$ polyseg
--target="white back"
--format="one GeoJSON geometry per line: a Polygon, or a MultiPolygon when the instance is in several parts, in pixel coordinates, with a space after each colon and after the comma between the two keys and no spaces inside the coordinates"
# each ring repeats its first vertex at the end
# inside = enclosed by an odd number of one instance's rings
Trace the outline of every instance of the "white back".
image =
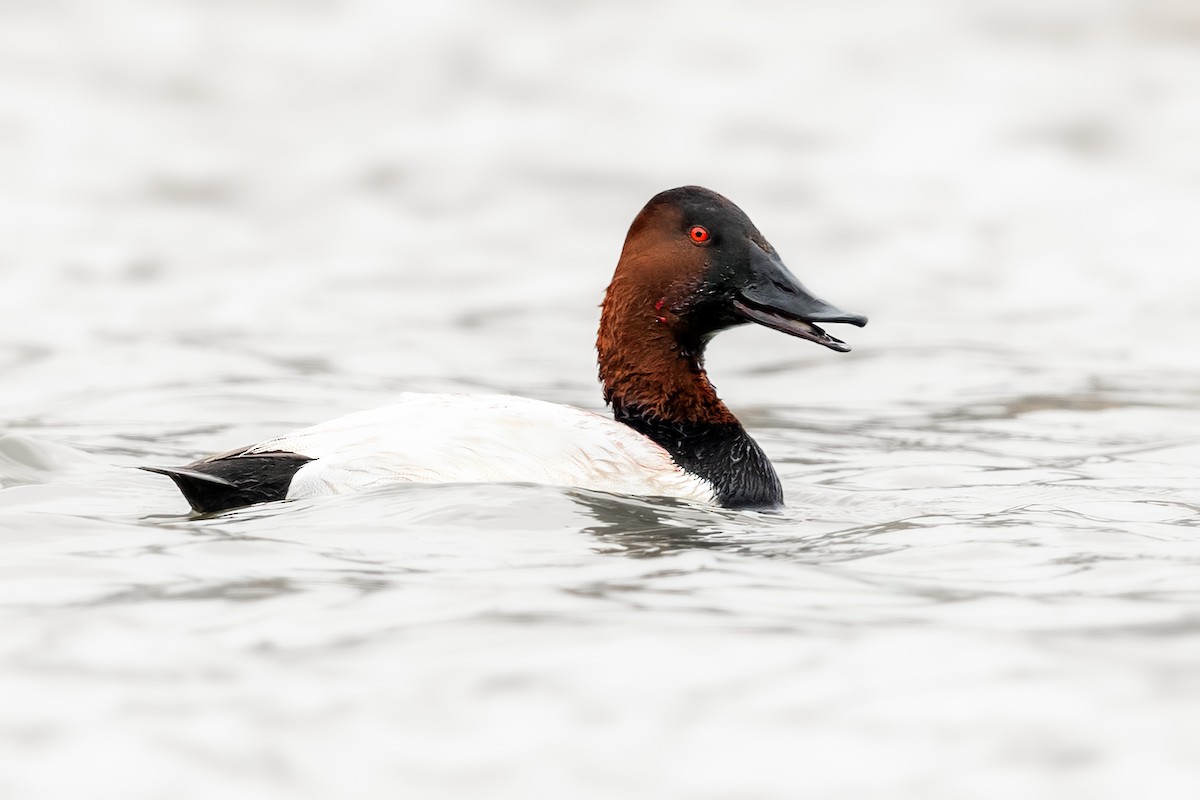
{"type": "Polygon", "coordinates": [[[680,469],[662,447],[615,420],[581,409],[520,397],[489,395],[403,394],[394,405],[356,413],[258,443],[245,452],[291,451],[317,459],[298,470],[287,495],[292,498],[352,492],[392,482],[447,483],[520,482],[577,487],[624,494],[669,496],[707,503],[716,500],[710,484],[680,469]]]}

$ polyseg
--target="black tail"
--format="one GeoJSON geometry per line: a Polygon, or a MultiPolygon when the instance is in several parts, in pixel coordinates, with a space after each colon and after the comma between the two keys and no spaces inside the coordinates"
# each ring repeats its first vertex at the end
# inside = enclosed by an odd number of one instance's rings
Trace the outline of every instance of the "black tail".
{"type": "Polygon", "coordinates": [[[173,480],[194,511],[202,513],[217,512],[259,503],[285,499],[292,479],[299,468],[313,459],[294,453],[267,453],[265,454],[242,455],[195,462],[184,467],[139,467],[144,470],[165,475],[173,480]]]}

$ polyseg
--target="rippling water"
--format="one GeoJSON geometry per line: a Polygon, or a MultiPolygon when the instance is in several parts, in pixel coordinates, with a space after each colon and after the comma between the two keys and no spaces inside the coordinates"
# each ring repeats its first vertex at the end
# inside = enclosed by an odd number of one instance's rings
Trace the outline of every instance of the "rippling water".
{"type": "Polygon", "coordinates": [[[1200,302],[1199,18],[1186,3],[750,4],[739,10],[689,4],[588,5],[444,3],[400,16],[389,2],[199,4],[178,2],[0,5],[0,214],[0,785],[3,798],[376,797],[1190,797],[1200,774],[1200,302]],[[591,345],[599,301],[630,218],[654,191],[685,183],[709,184],[743,206],[802,278],[825,298],[873,318],[844,357],[765,330],[738,330],[716,340],[708,363],[718,388],[777,463],[790,505],[779,513],[742,513],[536,486],[403,486],[365,495],[270,505],[194,520],[169,482],[132,467],[181,461],[388,400],[398,390],[502,391],[599,408],[591,345]]]}

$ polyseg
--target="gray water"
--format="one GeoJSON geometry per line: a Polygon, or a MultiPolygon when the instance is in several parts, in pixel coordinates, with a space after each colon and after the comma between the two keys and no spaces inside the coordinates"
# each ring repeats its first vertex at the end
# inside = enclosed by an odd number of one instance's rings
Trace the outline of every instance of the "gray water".
{"type": "Polygon", "coordinates": [[[620,797],[624,798],[1195,798],[1200,773],[1200,203],[1200,16],[1188,2],[606,4],[170,2],[4,2],[0,10],[0,798],[620,797]],[[844,356],[758,328],[725,333],[710,350],[710,375],[780,470],[789,506],[779,513],[742,513],[539,486],[403,486],[364,495],[275,504],[194,520],[170,482],[132,467],[181,462],[421,390],[513,393],[600,410],[592,347],[598,305],[630,218],[658,189],[703,183],[739,202],[814,291],[873,320],[844,356]]]}

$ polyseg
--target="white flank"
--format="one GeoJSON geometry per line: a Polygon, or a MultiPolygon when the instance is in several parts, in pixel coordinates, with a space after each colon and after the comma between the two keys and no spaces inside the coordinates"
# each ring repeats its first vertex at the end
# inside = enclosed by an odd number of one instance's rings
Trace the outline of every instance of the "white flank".
{"type": "Polygon", "coordinates": [[[623,494],[675,497],[705,503],[716,501],[709,483],[677,467],[663,448],[617,421],[585,410],[521,397],[402,393],[399,402],[389,406],[352,414],[258,443],[245,452],[288,451],[316,458],[297,472],[287,494],[291,498],[347,493],[395,482],[444,483],[519,482],[576,487],[623,494]]]}

